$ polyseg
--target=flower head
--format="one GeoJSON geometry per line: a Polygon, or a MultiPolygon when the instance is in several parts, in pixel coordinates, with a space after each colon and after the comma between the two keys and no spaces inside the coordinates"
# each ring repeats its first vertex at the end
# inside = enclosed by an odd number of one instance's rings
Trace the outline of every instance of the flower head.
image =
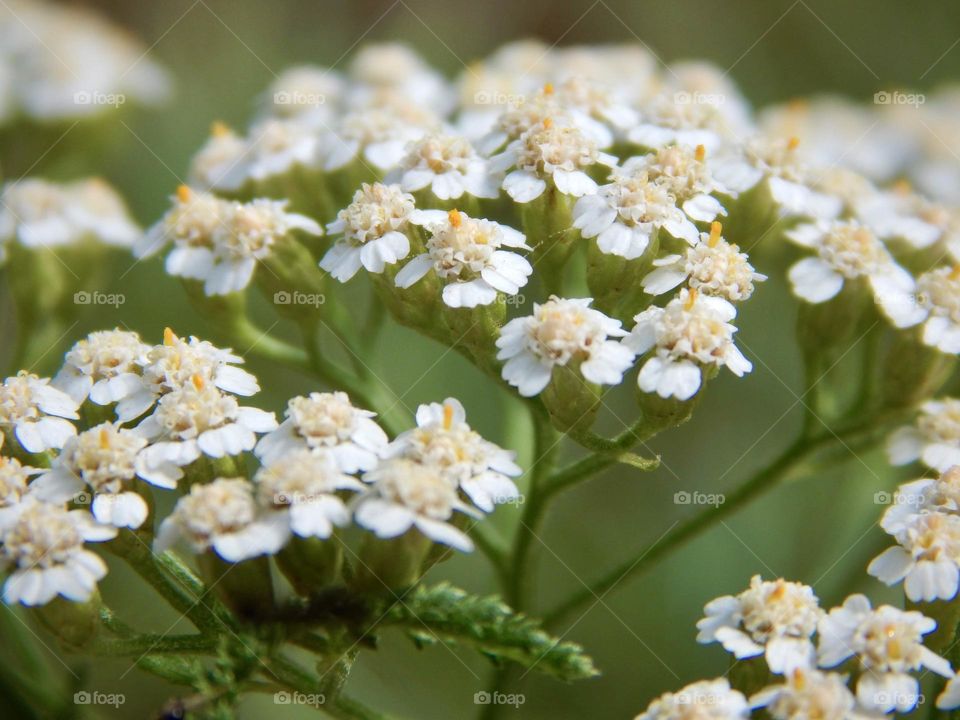
{"type": "Polygon", "coordinates": [[[262,510],[256,502],[254,486],[244,478],[218,478],[209,483],[193,485],[188,494],[178,500],[173,512],[161,523],[155,543],[155,551],[162,552],[183,538],[194,552],[204,552],[211,549],[224,560],[235,563],[254,557],[278,552],[289,539],[289,527],[283,513],[262,510]]]}
{"type": "Polygon", "coordinates": [[[665,693],[650,704],[646,711],[637,716],[634,720],[738,720],[750,717],[750,709],[746,699],[740,692],[731,688],[729,682],[724,678],[695,682],[674,693],[665,693]]]}
{"type": "Polygon", "coordinates": [[[46,604],[58,595],[76,602],[86,602],[95,591],[97,582],[107,574],[107,566],[101,558],[84,547],[85,542],[102,542],[116,537],[116,529],[98,524],[85,510],[67,511],[64,507],[26,498],[18,507],[12,520],[0,527],[0,561],[12,570],[4,586],[4,602],[33,606],[46,604]]]}
{"type": "Polygon", "coordinates": [[[65,392],[79,405],[89,397],[91,401],[99,405],[106,405],[120,400],[139,389],[140,385],[138,360],[151,349],[142,341],[137,333],[118,330],[91,332],[86,338],[79,341],[66,353],[63,366],[51,382],[52,386],[65,392]]]}
{"type": "Polygon", "coordinates": [[[406,232],[415,209],[413,196],[394,185],[364,183],[354,194],[351,204],[339,212],[336,220],[326,226],[329,234],[343,234],[321,260],[320,267],[329,272],[340,282],[345,282],[354,276],[361,266],[372,273],[382,273],[386,265],[393,265],[409,255],[410,242],[406,232]]]}
{"type": "Polygon", "coordinates": [[[552,297],[545,304],[535,304],[532,315],[511,320],[502,329],[496,344],[499,349],[497,357],[505,362],[502,373],[504,379],[526,397],[537,395],[549,384],[555,366],[571,366],[577,369],[589,383],[616,385],[622,380],[623,373],[633,364],[634,352],[612,338],[620,338],[627,334],[621,327],[621,322],[589,307],[593,299],[565,299],[552,297]]]}
{"type": "Polygon", "coordinates": [[[398,182],[404,192],[415,192],[428,188],[440,200],[458,199],[465,193],[476,197],[495,198],[499,193],[499,181],[490,174],[486,160],[479,156],[467,138],[442,134],[430,134],[411,144],[404,158],[388,177],[388,181],[398,182]]]}
{"type": "Polygon", "coordinates": [[[937,512],[925,512],[912,515],[897,523],[898,528],[894,535],[898,545],[887,549],[870,563],[867,572],[888,585],[893,585],[903,581],[905,594],[910,600],[930,602],[938,599],[951,600],[956,596],[960,582],[960,515],[937,512]]]}
{"type": "Polygon", "coordinates": [[[17,375],[5,379],[0,389],[0,427],[6,433],[11,433],[27,452],[38,453],[54,448],[61,449],[68,438],[76,434],[76,427],[68,421],[78,419],[77,404],[70,396],[50,385],[50,381],[22,371],[17,375]]]}
{"type": "Polygon", "coordinates": [[[284,420],[276,430],[264,436],[259,442],[255,452],[264,465],[272,465],[287,453],[304,448],[331,454],[342,472],[349,473],[375,468],[389,441],[386,434],[374,420],[375,413],[354,407],[345,392],[315,393],[306,396],[298,396],[289,401],[284,420]]]}
{"type": "Polygon", "coordinates": [[[461,403],[454,398],[448,398],[442,403],[432,403],[419,406],[416,417],[417,427],[398,436],[387,451],[389,457],[404,457],[440,469],[454,487],[463,491],[477,507],[486,512],[492,511],[495,504],[507,502],[519,498],[519,491],[510,477],[520,475],[523,471],[514,461],[515,453],[501,448],[483,438],[467,424],[465,411],[461,403]]]}
{"type": "Polygon", "coordinates": [[[892,433],[887,443],[887,451],[890,462],[894,465],[904,465],[920,459],[924,465],[940,472],[945,472],[955,465],[960,465],[960,400],[954,398],[947,397],[937,400],[929,400],[921,405],[915,424],[902,427],[892,433]]]}
{"type": "Polygon", "coordinates": [[[662,398],[675,397],[680,400],[689,400],[699,389],[703,381],[702,369],[712,366],[725,366],[738,377],[750,371],[753,366],[734,344],[733,337],[737,329],[731,322],[737,313],[731,304],[722,298],[708,296],[693,289],[685,289],[663,308],[655,307],[648,308],[635,317],[636,325],[624,342],[638,355],[653,351],[652,355],[643,366],[638,377],[639,387],[646,392],[655,392],[662,398]]]}
{"type": "Polygon", "coordinates": [[[784,684],[768,686],[750,698],[751,707],[766,709],[775,720],[809,720],[816,717],[825,720],[863,720],[882,717],[878,714],[866,712],[859,708],[852,692],[848,689],[845,677],[836,673],[824,673],[811,668],[798,669],[788,674],[784,684]]]}
{"type": "Polygon", "coordinates": [[[762,581],[759,575],[751,579],[750,587],[736,596],[724,596],[711,601],[705,608],[706,617],[699,621],[697,626],[700,631],[697,640],[702,643],[719,642],[739,659],[757,656],[764,654],[771,671],[778,674],[789,673],[798,668],[813,665],[815,654],[811,638],[823,613],[819,606],[818,599],[809,586],[780,579],[773,581],[762,581]]]}
{"type": "Polygon", "coordinates": [[[456,487],[444,476],[440,468],[404,458],[385,459],[378,467],[364,474],[364,480],[371,484],[371,490],[356,502],[355,519],[358,524],[372,531],[380,538],[393,538],[415,529],[431,540],[467,552],[473,551],[473,544],[467,535],[449,523],[456,511],[471,515],[476,513],[458,498],[456,487]]]}
{"type": "Polygon", "coordinates": [[[524,235],[514,229],[489,220],[471,218],[456,209],[445,213],[422,213],[422,218],[430,233],[426,246],[427,252],[412,258],[396,275],[395,282],[398,287],[407,288],[417,282],[432,269],[445,283],[443,290],[443,302],[450,307],[474,307],[493,303],[499,291],[513,296],[525,285],[533,269],[530,263],[520,255],[503,248],[530,249],[526,244],[524,235]]]}

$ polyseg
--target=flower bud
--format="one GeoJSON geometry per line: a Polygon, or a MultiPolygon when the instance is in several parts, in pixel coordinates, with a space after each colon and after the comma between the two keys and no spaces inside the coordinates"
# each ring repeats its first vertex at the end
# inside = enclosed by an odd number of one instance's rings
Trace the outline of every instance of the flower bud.
{"type": "Polygon", "coordinates": [[[339,540],[333,538],[324,540],[316,537],[304,538],[294,536],[276,557],[279,568],[300,595],[309,596],[316,594],[319,590],[335,581],[340,572],[343,558],[339,540]]]}
{"type": "Polygon", "coordinates": [[[580,362],[555,367],[550,382],[544,390],[541,396],[555,428],[563,432],[584,432],[589,429],[595,419],[600,407],[601,387],[584,379],[579,370],[580,362]]]}

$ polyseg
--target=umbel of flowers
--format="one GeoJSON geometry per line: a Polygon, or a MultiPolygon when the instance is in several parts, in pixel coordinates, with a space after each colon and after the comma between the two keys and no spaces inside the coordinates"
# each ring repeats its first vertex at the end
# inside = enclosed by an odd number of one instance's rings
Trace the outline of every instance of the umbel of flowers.
{"type": "MultiPolygon", "coordinates": [[[[47,351],[29,332],[43,320],[29,305],[38,296],[61,322],[76,284],[48,271],[58,249],[84,257],[107,244],[129,249],[137,262],[158,258],[216,334],[217,343],[168,331],[145,341],[132,318],[74,341],[51,379],[17,371],[0,385],[0,542],[6,603],[25,605],[62,639],[93,652],[137,651],[145,669],[193,688],[210,710],[228,712],[242,691],[265,684],[328,694],[334,716],[376,717],[340,693],[360,648],[372,646],[380,625],[403,627],[418,643],[451,642],[567,680],[598,672],[579,646],[551,637],[531,617],[538,529],[554,496],[618,463],[649,471],[659,464],[632,449],[688,419],[714,382],[738,382],[747,394],[756,357],[750,319],[780,289],[795,305],[807,420],[796,443],[744,485],[734,501],[666,532],[657,558],[835,446],[871,446],[886,434],[892,464],[922,463],[931,473],[902,487],[880,522],[893,544],[869,565],[869,574],[891,586],[902,582],[906,600],[953,609],[960,580],[960,402],[947,395],[960,348],[960,249],[956,207],[891,182],[899,175],[925,175],[885,144],[886,170],[832,156],[811,126],[830,125],[831,112],[814,106],[804,124],[784,110],[757,115],[720,70],[700,64],[661,68],[638,47],[551,48],[519,42],[504,47],[451,82],[403,45],[372,45],[358,51],[343,71],[301,65],[277,77],[249,128],[239,132],[217,123],[161,217],[142,232],[104,183],[24,180],[4,186],[0,245],[22,313],[21,367],[31,368],[47,351]],[[406,396],[381,379],[419,334],[431,339],[432,364],[419,368],[418,386],[452,350],[461,354],[505,404],[502,448],[469,424],[465,407],[455,397],[406,409],[406,396]],[[197,628],[194,635],[157,639],[130,626],[98,594],[109,581],[104,552],[123,560],[197,628]],[[427,582],[439,562],[476,552],[489,558],[503,601],[427,582]],[[287,373],[303,387],[285,405],[265,410],[260,380],[243,367],[248,353],[269,364],[264,386],[287,373]],[[314,653],[321,667],[315,677],[285,654],[291,646],[314,653]],[[388,319],[404,327],[403,342],[388,347],[381,332],[388,319]],[[195,659],[214,654],[224,676],[212,679],[195,659]],[[486,517],[495,511],[514,525],[508,541],[486,517]],[[571,465],[557,467],[565,446],[576,446],[571,465]],[[691,102],[715,94],[725,102],[691,102]]],[[[877,605],[858,593],[826,610],[810,585],[759,577],[706,605],[697,640],[722,647],[750,671],[696,683],[656,698],[639,718],[872,718],[916,709],[928,670],[940,709],[960,707],[960,684],[938,638],[956,627],[941,607],[877,605]]],[[[547,617],[551,624],[649,565],[645,554],[560,603],[547,617]]],[[[504,670],[490,690],[515,680],[504,670]]]]}

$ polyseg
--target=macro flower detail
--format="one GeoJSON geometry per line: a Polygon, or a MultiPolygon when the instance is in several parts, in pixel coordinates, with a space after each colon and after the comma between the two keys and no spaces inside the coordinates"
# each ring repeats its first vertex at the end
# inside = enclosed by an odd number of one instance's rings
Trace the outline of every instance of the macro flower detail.
{"type": "Polygon", "coordinates": [[[336,220],[326,226],[329,235],[342,235],[326,253],[319,265],[340,282],[345,282],[353,277],[361,266],[371,273],[382,273],[386,265],[392,265],[407,257],[410,251],[410,241],[406,232],[415,209],[413,196],[401,190],[399,186],[378,183],[370,184],[365,183],[354,194],[350,205],[338,213],[336,220]]]}
{"type": "Polygon", "coordinates": [[[586,172],[597,165],[611,167],[616,164],[616,158],[598,150],[596,144],[574,125],[554,121],[549,117],[530,128],[508,146],[502,154],[491,158],[491,167],[496,171],[508,171],[501,186],[515,202],[522,203],[530,202],[541,196],[548,187],[548,181],[562,194],[578,198],[596,191],[598,185],[586,172]]]}
{"type": "Polygon", "coordinates": [[[185,385],[161,396],[154,411],[137,426],[136,432],[152,443],[139,458],[138,475],[159,487],[174,488],[183,473],[181,468],[192,463],[202,455],[217,458],[238,455],[243,452],[253,450],[257,441],[257,434],[269,432],[278,428],[274,414],[252,407],[241,407],[234,396],[223,393],[198,373],[185,385]]]}
{"type": "Polygon", "coordinates": [[[445,282],[442,293],[443,301],[447,306],[472,308],[493,303],[499,291],[509,296],[516,295],[534,270],[528,260],[511,250],[516,249],[530,250],[523,234],[514,229],[489,220],[471,218],[456,209],[448,212],[430,215],[423,221],[430,234],[426,244],[427,252],[411,258],[397,274],[395,280],[397,287],[407,288],[416,283],[432,270],[445,282]]]}
{"type": "Polygon", "coordinates": [[[88,398],[97,405],[108,405],[138,391],[141,385],[138,360],[150,349],[135,332],[115,330],[90,333],[86,338],[77,342],[66,354],[63,367],[53,379],[50,385],[67,393],[77,404],[81,404],[88,398]]]}
{"type": "Polygon", "coordinates": [[[817,255],[801,259],[790,268],[788,275],[795,295],[810,303],[822,303],[836,296],[844,286],[845,282],[861,278],[868,282],[878,305],[896,327],[907,327],[918,322],[918,308],[914,300],[915,282],[910,273],[896,263],[881,241],[866,227],[853,220],[801,225],[786,233],[787,237],[799,246],[813,250],[817,255]]]}
{"type": "Polygon", "coordinates": [[[165,262],[166,271],[172,275],[192,279],[203,279],[210,270],[213,260],[213,236],[218,227],[224,223],[230,206],[228,202],[210,193],[194,191],[186,185],[180,185],[172,199],[172,206],[159,221],[149,228],[133,246],[133,254],[138,258],[147,258],[163,250],[172,242],[174,247],[167,256],[165,262]]]}
{"type": "Polygon", "coordinates": [[[289,401],[284,420],[277,428],[260,439],[254,452],[265,466],[271,465],[288,453],[304,448],[331,454],[342,472],[349,473],[374,469],[390,441],[382,428],[373,420],[375,413],[354,407],[345,392],[312,393],[308,396],[295,397],[289,401]]]}
{"type": "Polygon", "coordinates": [[[960,579],[960,515],[932,512],[912,515],[900,523],[901,527],[893,534],[898,545],[887,549],[870,563],[866,571],[888,585],[904,582],[904,591],[909,600],[931,602],[938,599],[951,600],[956,596],[960,579]]]}
{"type": "Polygon", "coordinates": [[[398,183],[404,192],[414,192],[427,189],[440,200],[455,200],[466,194],[483,198],[496,198],[499,193],[499,179],[492,175],[485,159],[479,156],[468,139],[462,137],[439,134],[431,134],[411,144],[406,156],[395,169],[388,174],[387,181],[398,183]]]}
{"type": "Polygon", "coordinates": [[[713,178],[706,160],[706,149],[702,144],[695,147],[682,145],[669,145],[650,155],[631,157],[614,173],[635,176],[645,173],[649,180],[664,186],[676,200],[684,212],[691,220],[699,222],[712,222],[719,216],[728,214],[723,205],[712,193],[736,195],[713,178]]]}
{"type": "Polygon", "coordinates": [[[737,313],[732,305],[722,298],[705,295],[694,289],[684,289],[663,308],[651,307],[634,317],[636,324],[623,343],[636,354],[643,355],[652,351],[652,355],[643,365],[638,376],[638,386],[645,392],[655,392],[662,398],[674,397],[680,400],[688,400],[696,394],[703,383],[703,372],[705,368],[725,366],[738,377],[752,370],[752,364],[735,345],[733,337],[737,329],[731,322],[737,313]]]}
{"type": "Polygon", "coordinates": [[[291,532],[300,537],[328,538],[332,534],[334,527],[345,526],[350,522],[350,512],[345,502],[336,494],[341,491],[362,491],[366,488],[361,481],[340,471],[331,454],[302,448],[287,453],[271,465],[262,467],[256,473],[257,498],[261,506],[287,512],[291,532]]]}
{"type": "Polygon", "coordinates": [[[289,539],[289,527],[283,513],[261,510],[256,503],[254,485],[242,478],[218,478],[209,483],[193,485],[189,493],[178,500],[175,509],[160,525],[154,545],[155,552],[163,552],[182,539],[196,552],[212,550],[225,561],[234,563],[265,554],[276,554],[289,539]]]}
{"type": "Polygon", "coordinates": [[[749,299],[754,289],[754,283],[766,280],[768,276],[755,272],[746,253],[740,251],[739,247],[726,241],[721,235],[722,229],[721,223],[714,221],[709,233],[701,233],[699,242],[686,250],[684,255],[672,254],[653,260],[654,270],[646,275],[641,283],[646,292],[653,295],[661,295],[686,282],[689,287],[707,295],[720,297],[732,302],[741,302],[749,299]]]}
{"type": "Polygon", "coordinates": [[[136,477],[139,452],[147,445],[147,441],[134,432],[110,423],[103,423],[70,438],[47,472],[40,474],[30,485],[31,493],[48,502],[61,503],[71,500],[88,488],[92,496],[91,512],[100,524],[138,529],[147,518],[148,506],[144,499],[130,487],[136,477]]]}
{"type": "Polygon", "coordinates": [[[924,646],[922,637],[936,629],[937,622],[916,611],[903,611],[888,605],[872,608],[868,599],[862,595],[850,595],[841,607],[834,608],[820,622],[818,629],[818,661],[821,667],[834,667],[854,656],[864,672],[857,681],[856,694],[862,708],[883,712],[907,712],[913,709],[919,699],[919,683],[910,673],[924,668],[949,679],[953,674],[949,662],[924,646]]]}
{"type": "Polygon", "coordinates": [[[523,397],[537,396],[549,383],[555,366],[572,366],[586,381],[602,385],[615,385],[620,383],[625,372],[633,364],[634,354],[630,349],[613,338],[621,338],[627,335],[620,322],[590,307],[591,298],[571,299],[552,297],[546,303],[534,305],[533,315],[514,319],[504,325],[496,342],[499,360],[505,361],[502,371],[503,379],[516,388],[523,397]]]}
{"type": "Polygon", "coordinates": [[[86,602],[95,591],[97,584],[107,573],[107,566],[99,556],[84,547],[86,542],[104,542],[116,536],[117,529],[98,524],[85,510],[68,511],[60,506],[29,499],[20,505],[12,521],[0,527],[0,562],[11,570],[3,589],[4,601],[9,604],[19,603],[30,606],[45,605],[59,595],[75,602],[86,602]]]}
{"type": "Polygon", "coordinates": [[[443,474],[440,468],[403,458],[386,459],[372,470],[366,472],[363,478],[372,488],[357,500],[354,512],[356,522],[375,533],[378,538],[393,538],[415,529],[431,540],[468,553],[475,547],[469,537],[450,523],[455,512],[476,516],[477,512],[458,498],[456,488],[443,474]]]}
{"type": "Polygon", "coordinates": [[[697,623],[698,631],[697,641],[701,643],[718,642],[738,659],[764,655],[770,670],[777,674],[788,674],[799,668],[812,666],[815,662],[815,651],[811,638],[823,613],[819,606],[818,599],[809,586],[783,580],[765,581],[754,575],[748,589],[735,596],[724,596],[711,601],[705,608],[705,617],[697,623]]]}
{"type": "Polygon", "coordinates": [[[765,708],[775,720],[808,720],[812,718],[822,718],[826,720],[864,720],[881,718],[882,714],[865,711],[857,705],[856,698],[847,686],[845,677],[836,673],[824,673],[811,668],[797,669],[788,674],[783,684],[769,686],[749,698],[751,708],[765,708]]]}
{"type": "Polygon", "coordinates": [[[917,300],[923,314],[918,313],[918,321],[923,323],[922,338],[924,343],[948,354],[960,354],[960,266],[935,268],[919,276],[916,283],[917,300]]]}
{"type": "Polygon", "coordinates": [[[638,258],[644,254],[654,233],[661,229],[693,245],[699,240],[700,233],[676,203],[676,199],[665,184],[651,181],[645,170],[630,174],[616,174],[610,183],[599,187],[596,193],[580,198],[574,207],[574,225],[585,238],[597,238],[597,245],[601,252],[619,256],[629,260],[638,258]]]}
{"type": "Polygon", "coordinates": [[[416,414],[417,427],[401,434],[392,442],[387,452],[387,457],[404,457],[439,469],[455,488],[462,490],[474,505],[485,512],[491,512],[496,504],[513,501],[521,496],[512,478],[523,473],[514,460],[515,453],[501,448],[483,438],[467,424],[465,411],[462,404],[454,398],[448,398],[442,402],[420,405],[416,414]]]}
{"type": "Polygon", "coordinates": [[[728,680],[722,678],[696,682],[686,686],[679,691],[666,693],[654,700],[644,712],[636,716],[635,720],[738,720],[750,717],[750,708],[743,694],[731,688],[728,680]]]}
{"type": "Polygon", "coordinates": [[[77,404],[69,395],[51,385],[49,380],[22,371],[17,375],[5,379],[0,389],[0,428],[18,442],[27,452],[36,453],[63,447],[68,438],[76,434],[76,427],[69,421],[78,419],[77,404]]]}

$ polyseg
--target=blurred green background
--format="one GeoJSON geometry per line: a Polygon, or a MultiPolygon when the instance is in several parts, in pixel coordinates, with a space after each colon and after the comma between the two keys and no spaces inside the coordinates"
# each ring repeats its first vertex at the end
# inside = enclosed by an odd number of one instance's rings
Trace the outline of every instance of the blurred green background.
{"type": "MultiPolygon", "coordinates": [[[[680,0],[675,2],[514,0],[354,0],[342,2],[187,0],[141,3],[114,1],[87,2],[139,36],[175,77],[178,89],[171,103],[155,111],[133,110],[103,121],[90,140],[97,152],[75,152],[76,138],[66,138],[38,167],[54,175],[102,174],[118,186],[143,224],[159,217],[214,119],[243,129],[253,112],[256,97],[282,68],[295,63],[337,64],[361,42],[402,39],[451,75],[508,40],[531,36],[562,44],[641,41],[665,61],[701,57],[725,68],[758,105],[819,92],[837,92],[868,100],[881,87],[928,88],[960,78],[960,3],[887,0],[680,0]]],[[[891,487],[906,476],[886,468],[882,453],[872,453],[779,489],[566,621],[564,637],[584,643],[603,672],[601,678],[568,686],[528,675],[525,706],[504,713],[529,718],[632,718],[656,694],[723,671],[729,660],[720,648],[696,646],[694,625],[707,599],[742,589],[754,572],[812,583],[825,605],[863,588],[877,600],[899,596],[865,576],[866,562],[887,543],[875,523],[882,509],[872,502],[874,490],[891,487]]],[[[561,497],[541,536],[538,596],[541,608],[626,559],[698,509],[672,503],[678,489],[720,493],[735,486],[788,443],[800,426],[799,369],[793,331],[796,309],[784,289],[782,269],[760,266],[775,275],[742,310],[740,339],[757,368],[743,381],[721,374],[690,424],[656,438],[650,449],[663,455],[663,467],[649,476],[627,469],[610,472],[561,497]]],[[[474,715],[473,694],[486,686],[489,665],[472,653],[438,646],[418,652],[406,638],[386,632],[379,652],[364,652],[348,685],[349,693],[392,714],[415,718],[459,718],[474,715]]],[[[427,341],[410,343],[409,331],[391,328],[372,364],[409,407],[452,394],[461,397],[476,428],[506,446],[516,445],[502,419],[508,393],[489,393],[489,384],[454,352],[434,363],[443,349],[427,341]]],[[[92,310],[42,362],[42,372],[55,371],[59,351],[91,329],[126,325],[157,341],[164,325],[217,340],[216,331],[193,313],[180,288],[155,261],[136,264],[124,257],[111,266],[113,291],[126,294],[126,305],[92,310]]],[[[117,660],[100,660],[85,669],[84,686],[128,696],[121,710],[101,709],[102,717],[148,717],[177,691],[117,660]]],[[[153,631],[167,631],[176,616],[158,601],[147,601],[135,578],[115,563],[102,589],[106,600],[153,631]]],[[[280,411],[289,395],[313,389],[308,380],[253,360],[251,364],[265,389],[257,404],[280,411]]],[[[495,585],[482,556],[460,557],[434,570],[430,579],[448,578],[471,591],[489,592],[495,585]]],[[[266,697],[244,702],[244,718],[312,716],[306,709],[276,709],[266,697]]],[[[63,662],[80,672],[82,661],[41,648],[53,677],[68,678],[63,662]]],[[[494,522],[507,534],[516,520],[517,509],[503,508],[494,522]]],[[[8,338],[15,320],[5,312],[2,326],[8,338]]],[[[14,178],[27,168],[7,166],[3,175],[14,178]]],[[[626,401],[614,411],[633,417],[626,401]]],[[[14,650],[0,638],[9,661],[14,650]]]]}

